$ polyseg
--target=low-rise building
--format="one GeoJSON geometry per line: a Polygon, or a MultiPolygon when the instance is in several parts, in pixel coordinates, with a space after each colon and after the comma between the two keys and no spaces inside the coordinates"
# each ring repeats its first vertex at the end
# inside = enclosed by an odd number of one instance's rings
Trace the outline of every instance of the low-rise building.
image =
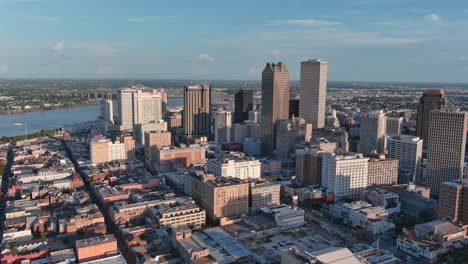
{"type": "Polygon", "coordinates": [[[157,221],[160,228],[167,227],[171,227],[173,228],[183,226],[188,226],[192,228],[199,228],[203,227],[206,223],[206,213],[191,200],[179,200],[175,202],[168,204],[162,204],[152,208],[150,208],[149,212],[157,221]]]}
{"type": "Polygon", "coordinates": [[[439,197],[438,214],[438,218],[453,221],[458,221],[468,225],[468,179],[463,180],[458,180],[450,182],[445,182],[440,185],[439,197]]]}
{"type": "Polygon", "coordinates": [[[304,210],[297,208],[293,208],[283,204],[280,205],[275,205],[267,207],[260,208],[261,213],[268,215],[274,218],[277,226],[280,227],[303,226],[305,222],[304,217],[304,210]]]}
{"type": "Polygon", "coordinates": [[[379,155],[370,159],[369,158],[368,171],[368,181],[367,186],[393,185],[398,183],[399,167],[399,160],[393,159],[386,159],[384,155],[379,155]]]}
{"type": "Polygon", "coordinates": [[[199,169],[200,170],[192,170],[185,175],[184,184],[184,191],[186,195],[191,197],[206,210],[206,216],[212,220],[217,220],[223,217],[231,217],[240,216],[248,213],[249,209],[249,183],[248,183],[236,178],[226,177],[217,177],[204,171],[199,169]]]}
{"type": "Polygon", "coordinates": [[[188,227],[180,227],[172,230],[173,238],[172,236],[173,245],[179,253],[182,260],[186,263],[240,263],[244,261],[253,261],[251,251],[227,233],[220,227],[216,227],[203,230],[204,231],[193,233],[188,227]]]}
{"type": "Polygon", "coordinates": [[[280,194],[281,184],[277,183],[261,182],[252,182],[250,185],[250,206],[252,210],[256,210],[262,207],[273,205],[280,205],[280,194]]]}
{"type": "Polygon", "coordinates": [[[399,195],[393,192],[391,192],[385,189],[379,188],[375,188],[373,189],[369,189],[365,191],[360,194],[360,199],[369,203],[373,206],[379,206],[385,208],[389,214],[393,214],[401,212],[401,203],[399,199],[399,195]]]}
{"type": "Polygon", "coordinates": [[[112,255],[118,255],[117,241],[114,235],[110,234],[111,235],[106,235],[90,238],[79,240],[76,241],[75,246],[78,261],[83,262],[95,260],[108,257],[112,255]]]}
{"type": "Polygon", "coordinates": [[[411,255],[419,257],[423,257],[427,259],[434,260],[440,255],[448,252],[450,248],[462,248],[468,244],[467,230],[468,226],[458,226],[449,222],[438,220],[431,222],[415,225],[414,235],[408,232],[406,236],[401,236],[397,238],[397,248],[411,255]]]}
{"type": "Polygon", "coordinates": [[[413,184],[400,184],[402,185],[386,186],[381,187],[394,193],[398,194],[401,204],[401,212],[405,214],[413,216],[418,218],[422,215],[426,215],[426,219],[435,219],[437,215],[437,201],[433,199],[429,198],[429,188],[413,184]]]}
{"type": "Polygon", "coordinates": [[[241,179],[256,179],[261,177],[261,164],[259,160],[251,157],[240,157],[232,155],[219,159],[209,159],[206,164],[208,171],[213,174],[217,176],[226,177],[233,177],[241,179]]]}
{"type": "Polygon", "coordinates": [[[384,233],[395,228],[395,225],[392,223],[387,221],[389,213],[382,207],[378,206],[373,206],[367,202],[361,201],[358,201],[350,203],[336,204],[331,207],[331,213],[335,216],[349,222],[351,224],[365,229],[375,235],[384,233]]]}
{"type": "Polygon", "coordinates": [[[156,150],[155,159],[151,161],[153,168],[160,172],[168,172],[176,170],[178,168],[187,168],[196,165],[205,163],[205,152],[206,150],[204,146],[196,145],[191,145],[187,147],[183,146],[178,148],[176,147],[161,147],[156,150]]]}
{"type": "Polygon", "coordinates": [[[356,258],[350,250],[346,248],[331,247],[316,251],[312,252],[305,251],[300,248],[295,246],[283,251],[281,255],[281,264],[300,264],[309,263],[332,264],[359,264],[361,263],[358,258],[356,258]]]}

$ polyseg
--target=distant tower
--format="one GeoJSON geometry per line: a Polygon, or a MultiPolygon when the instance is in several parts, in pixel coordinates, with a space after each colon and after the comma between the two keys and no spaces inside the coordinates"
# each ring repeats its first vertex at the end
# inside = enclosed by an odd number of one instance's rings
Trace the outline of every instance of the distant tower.
{"type": "Polygon", "coordinates": [[[438,195],[441,182],[463,179],[466,142],[468,123],[468,112],[448,111],[431,111],[430,124],[428,136],[427,183],[431,191],[431,195],[438,195]]]}
{"type": "Polygon", "coordinates": [[[137,124],[143,124],[156,122],[162,119],[162,110],[163,98],[162,93],[155,90],[151,91],[144,91],[141,89],[136,89],[134,85],[130,88],[123,88],[118,91],[118,97],[119,115],[121,123],[121,130],[133,130],[137,124]]]}
{"type": "Polygon", "coordinates": [[[222,143],[226,143],[231,142],[232,120],[232,113],[230,112],[225,111],[221,111],[216,113],[215,120],[215,142],[222,143]]]}
{"type": "Polygon", "coordinates": [[[211,108],[211,87],[207,84],[202,85],[192,85],[184,87],[184,101],[183,124],[186,137],[197,136],[210,136],[211,108]]]}
{"type": "Polygon", "coordinates": [[[417,108],[417,118],[416,135],[422,139],[423,139],[423,145],[428,147],[429,141],[428,134],[429,132],[431,111],[436,110],[445,110],[447,107],[447,98],[443,89],[428,89],[424,91],[423,95],[420,99],[420,102],[417,108]]]}
{"type": "Polygon", "coordinates": [[[366,114],[366,116],[361,119],[360,138],[360,149],[363,154],[367,155],[374,151],[378,151],[379,153],[383,153],[383,144],[386,131],[386,118],[385,114],[381,111],[377,111],[366,114]]]}
{"type": "Polygon", "coordinates": [[[328,67],[327,62],[316,60],[309,60],[301,63],[300,84],[300,93],[299,116],[305,119],[307,123],[311,123],[314,129],[325,127],[326,98],[327,88],[327,71],[328,67]]]}
{"type": "Polygon", "coordinates": [[[100,103],[100,116],[107,120],[111,121],[111,122],[115,121],[113,119],[113,101],[109,99],[102,99],[100,103]]]}
{"type": "Polygon", "coordinates": [[[134,113],[134,109],[136,105],[136,101],[135,94],[138,90],[131,88],[124,88],[119,90],[118,91],[118,106],[119,114],[121,125],[121,130],[132,130],[135,119],[134,113]]]}
{"type": "Polygon", "coordinates": [[[248,120],[248,112],[252,110],[253,108],[253,92],[254,91],[250,90],[240,89],[235,95],[235,105],[234,122],[237,123],[241,123],[246,120],[248,120]]]}
{"type": "Polygon", "coordinates": [[[277,62],[279,63],[267,63],[262,73],[262,112],[261,116],[262,124],[262,152],[270,155],[273,153],[273,149],[275,145],[275,130],[279,120],[284,120],[288,119],[289,109],[290,85],[290,75],[285,63],[277,62]]]}

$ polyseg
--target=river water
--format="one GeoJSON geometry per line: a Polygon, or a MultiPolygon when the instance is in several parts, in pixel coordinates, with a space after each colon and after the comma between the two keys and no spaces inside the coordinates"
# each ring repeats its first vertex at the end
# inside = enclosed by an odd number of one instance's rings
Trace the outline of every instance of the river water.
{"type": "MultiPolygon", "coordinates": [[[[100,108],[98,104],[93,106],[88,106],[64,109],[51,110],[39,112],[33,112],[13,114],[0,115],[0,138],[4,136],[13,136],[26,134],[26,124],[27,126],[27,132],[32,133],[37,132],[43,129],[53,129],[72,124],[96,120],[96,119],[99,114],[100,108]],[[21,126],[15,126],[16,123],[24,124],[21,126]]],[[[176,98],[168,98],[168,106],[171,107],[181,105],[183,104],[183,98],[176,98]]],[[[118,114],[117,113],[115,108],[114,115],[118,114]]],[[[115,101],[114,106],[118,105],[115,101]]]]}

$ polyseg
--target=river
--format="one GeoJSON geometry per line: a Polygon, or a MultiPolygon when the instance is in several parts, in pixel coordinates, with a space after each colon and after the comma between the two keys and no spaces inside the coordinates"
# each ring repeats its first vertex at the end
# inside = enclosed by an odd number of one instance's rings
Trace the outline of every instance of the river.
{"type": "MultiPolygon", "coordinates": [[[[53,129],[72,124],[96,120],[96,119],[99,114],[100,109],[99,105],[94,105],[92,106],[87,106],[72,108],[52,110],[37,112],[32,112],[0,115],[0,137],[7,136],[13,136],[26,134],[26,124],[27,126],[27,133],[33,133],[42,130],[53,129]],[[15,123],[24,124],[21,126],[14,126],[15,123]]],[[[176,97],[168,99],[168,106],[171,107],[181,105],[183,104],[183,98],[176,97]]],[[[117,113],[115,108],[114,115],[118,114],[117,113]]],[[[118,105],[115,101],[114,106],[118,105]]]]}

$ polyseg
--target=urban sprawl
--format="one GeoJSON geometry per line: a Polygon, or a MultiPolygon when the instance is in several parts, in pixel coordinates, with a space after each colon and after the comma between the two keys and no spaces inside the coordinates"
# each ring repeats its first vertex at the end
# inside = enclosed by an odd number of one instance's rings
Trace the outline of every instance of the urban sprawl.
{"type": "MultiPolygon", "coordinates": [[[[222,100],[213,94],[224,92],[206,83],[185,85],[179,96],[183,96],[183,106],[168,106],[168,89],[148,87],[132,83],[119,89],[115,98],[107,92],[100,97],[100,113],[95,122],[79,124],[73,129],[57,129],[54,136],[17,141],[2,145],[0,150],[1,182],[0,223],[1,263],[25,264],[70,263],[114,264],[125,263],[320,263],[327,264],[457,263],[468,258],[468,166],[466,159],[468,118],[463,99],[452,97],[443,89],[420,89],[417,100],[409,100],[404,92],[381,96],[378,88],[372,97],[362,97],[351,92],[327,94],[327,62],[318,60],[301,61],[299,89],[292,89],[289,70],[284,63],[267,63],[262,73],[261,90],[244,88],[222,100]]],[[[8,104],[8,97],[2,109],[23,111],[25,106],[8,104]]],[[[85,99],[76,99],[73,104],[88,103],[85,99]]]]}

